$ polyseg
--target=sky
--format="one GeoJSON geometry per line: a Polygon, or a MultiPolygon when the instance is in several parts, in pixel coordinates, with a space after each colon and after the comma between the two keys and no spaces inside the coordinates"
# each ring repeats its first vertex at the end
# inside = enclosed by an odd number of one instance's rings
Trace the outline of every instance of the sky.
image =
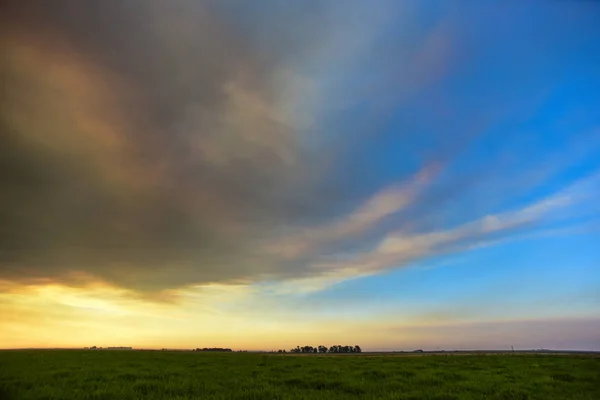
{"type": "Polygon", "coordinates": [[[234,349],[271,350],[306,345],[359,344],[364,350],[547,349],[600,350],[600,1],[474,1],[325,0],[319,1],[82,0],[4,1],[0,19],[0,68],[4,77],[0,126],[0,348],[111,346],[146,348],[230,347],[234,349]]]}

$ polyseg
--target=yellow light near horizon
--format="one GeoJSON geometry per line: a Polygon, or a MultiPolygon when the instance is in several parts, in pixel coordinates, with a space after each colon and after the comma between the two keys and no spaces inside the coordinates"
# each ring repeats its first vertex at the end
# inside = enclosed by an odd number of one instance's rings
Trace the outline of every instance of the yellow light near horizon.
{"type": "Polygon", "coordinates": [[[54,284],[18,287],[14,284],[10,292],[0,294],[0,313],[3,317],[3,328],[0,333],[0,341],[4,347],[81,347],[93,345],[104,346],[127,346],[147,348],[187,348],[220,346],[225,347],[251,349],[287,348],[294,343],[337,343],[345,337],[353,343],[362,337],[375,336],[372,331],[364,329],[358,331],[347,324],[311,316],[297,315],[291,310],[286,318],[266,311],[260,315],[252,309],[257,306],[252,301],[253,289],[243,286],[211,285],[204,287],[189,288],[176,293],[177,301],[167,303],[148,300],[128,291],[97,283],[87,287],[77,288],[54,284]],[[235,311],[221,309],[232,302],[239,305],[235,311]]]}

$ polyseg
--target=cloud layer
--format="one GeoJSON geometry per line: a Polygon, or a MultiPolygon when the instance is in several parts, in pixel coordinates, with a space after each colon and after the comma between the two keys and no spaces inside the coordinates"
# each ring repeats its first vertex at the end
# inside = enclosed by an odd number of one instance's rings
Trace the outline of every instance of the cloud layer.
{"type": "Polygon", "coordinates": [[[62,1],[43,4],[26,1],[8,2],[2,18],[2,74],[7,78],[0,118],[0,279],[18,282],[60,282],[76,285],[91,278],[138,291],[158,291],[192,285],[322,277],[334,280],[393,268],[429,255],[462,249],[514,233],[580,201],[565,194],[546,193],[522,205],[508,208],[481,199],[485,207],[461,213],[461,221],[446,216],[466,193],[495,178],[493,170],[460,169],[466,153],[499,117],[496,105],[469,119],[469,123],[452,126],[444,96],[432,96],[431,87],[468,60],[461,49],[471,46],[475,55],[480,49],[461,25],[455,9],[445,9],[442,16],[424,18],[417,7],[396,7],[392,13],[385,2],[341,8],[333,2],[310,2],[285,8],[275,1],[252,10],[243,2],[84,1],[62,1]],[[420,95],[432,99],[427,115],[395,121],[396,107],[422,107],[420,95]],[[398,164],[381,173],[377,146],[395,149],[398,164]],[[407,22],[408,32],[396,42],[383,39],[398,20],[407,22]],[[417,16],[423,17],[423,25],[409,24],[417,16]]]}

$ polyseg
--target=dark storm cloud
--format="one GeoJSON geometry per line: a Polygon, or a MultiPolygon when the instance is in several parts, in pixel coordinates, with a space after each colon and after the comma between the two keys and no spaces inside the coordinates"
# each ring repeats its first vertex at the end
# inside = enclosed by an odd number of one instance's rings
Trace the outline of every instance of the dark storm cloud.
{"type": "Polygon", "coordinates": [[[326,208],[327,196],[314,197],[312,181],[320,159],[303,151],[297,132],[279,114],[273,97],[277,89],[269,77],[286,58],[282,48],[272,54],[257,51],[256,45],[203,2],[117,1],[10,2],[4,15],[3,68],[8,79],[2,114],[1,170],[3,186],[0,233],[2,274],[11,278],[60,277],[72,270],[85,270],[105,279],[128,285],[165,287],[193,282],[252,277],[273,267],[253,260],[251,242],[274,224],[314,218],[326,208]]]}

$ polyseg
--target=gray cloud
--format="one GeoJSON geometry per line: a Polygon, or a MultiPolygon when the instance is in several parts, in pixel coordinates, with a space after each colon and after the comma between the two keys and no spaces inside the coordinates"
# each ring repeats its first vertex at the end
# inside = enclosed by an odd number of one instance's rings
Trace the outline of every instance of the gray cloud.
{"type": "Polygon", "coordinates": [[[1,210],[2,274],[11,277],[58,277],[72,270],[86,270],[118,283],[156,287],[243,277],[247,267],[253,276],[264,268],[254,265],[250,253],[252,239],[272,225],[301,218],[313,219],[328,199],[315,196],[310,185],[320,160],[304,152],[297,133],[278,109],[270,75],[278,72],[276,61],[284,61],[285,54],[261,54],[252,42],[204,3],[181,1],[173,5],[152,1],[100,2],[64,1],[55,3],[12,2],[6,16],[3,63],[8,82],[2,116],[3,192],[1,210]]]}

